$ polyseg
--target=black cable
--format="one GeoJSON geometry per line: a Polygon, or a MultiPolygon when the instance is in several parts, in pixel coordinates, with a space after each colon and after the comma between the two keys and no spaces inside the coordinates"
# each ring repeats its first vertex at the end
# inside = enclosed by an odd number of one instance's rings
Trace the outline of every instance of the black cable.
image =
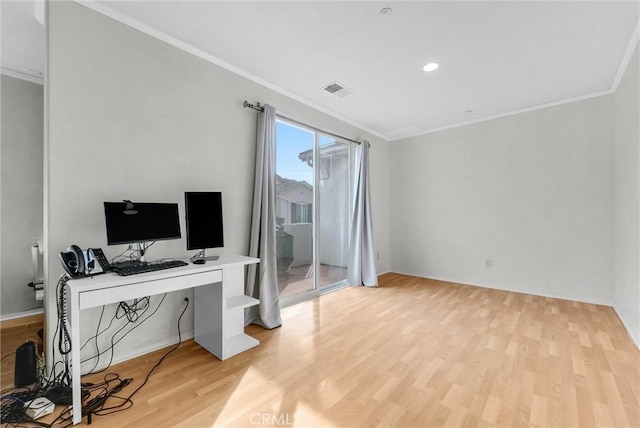
{"type": "Polygon", "coordinates": [[[193,256],[192,259],[195,258],[204,257],[205,254],[205,250],[204,249],[200,251],[193,256]]]}
{"type": "Polygon", "coordinates": [[[87,339],[83,345],[81,346],[80,350],[84,349],[88,343],[95,339],[106,330],[101,331],[100,333],[100,327],[105,310],[106,306],[107,305],[103,305],[101,311],[99,318],[98,324],[96,330],[96,334],[87,339]]]}
{"type": "Polygon", "coordinates": [[[27,415],[25,410],[24,404],[41,396],[42,396],[42,391],[37,386],[32,389],[28,388],[13,388],[18,389],[22,391],[14,391],[10,394],[6,394],[1,397],[1,406],[0,421],[8,425],[18,426],[18,424],[23,424],[27,423],[45,427],[50,427],[50,425],[38,422],[27,415]]]}
{"type": "Polygon", "coordinates": [[[58,291],[58,322],[60,333],[58,337],[58,349],[61,355],[68,355],[71,351],[71,341],[66,314],[66,293],[65,286],[68,284],[65,276],[59,282],[61,285],[58,291]]]}
{"type": "Polygon", "coordinates": [[[54,363],[49,374],[40,372],[36,383],[32,388],[9,388],[2,391],[1,404],[1,422],[15,426],[28,424],[46,427],[50,427],[58,423],[70,422],[67,426],[71,425],[71,418],[64,416],[70,411],[68,405],[52,423],[47,424],[31,419],[25,412],[24,404],[38,397],[47,397],[55,401],[51,394],[62,399],[69,399],[71,395],[71,377],[69,359],[69,354],[71,350],[71,344],[68,321],[66,315],[66,287],[68,278],[62,275],[56,285],[56,294],[58,317],[54,334],[51,340],[51,347],[54,363]],[[60,353],[61,359],[56,361],[56,350],[60,353]]]}
{"type": "MultiPolygon", "coordinates": [[[[33,420],[25,414],[24,403],[41,396],[46,396],[48,391],[54,388],[61,388],[71,393],[68,355],[71,350],[67,319],[65,313],[66,299],[64,295],[67,278],[63,276],[58,282],[56,292],[58,299],[58,321],[52,341],[52,346],[58,337],[58,348],[63,360],[55,362],[49,375],[41,377],[33,388],[8,388],[3,390],[1,418],[2,422],[16,426],[27,423],[49,428],[59,423],[69,422],[63,428],[69,427],[73,424],[69,405],[49,425],[33,420]],[[62,370],[58,371],[59,365],[63,365],[62,370]]],[[[132,379],[121,380],[117,374],[113,373],[105,375],[104,382],[96,384],[82,384],[83,391],[101,391],[83,405],[83,410],[87,408],[88,414],[104,415],[128,409],[133,405],[132,397],[146,384],[152,374],[168,356],[178,348],[182,342],[180,326],[181,320],[189,305],[189,301],[185,298],[186,304],[178,319],[177,325],[179,341],[172,349],[168,351],[148,373],[143,383],[126,398],[114,395],[130,383],[132,379]],[[107,398],[115,398],[123,401],[120,405],[104,407],[107,398]],[[116,386],[110,386],[117,381],[116,386]]],[[[116,335],[132,322],[127,323],[112,336],[110,349],[111,353],[110,366],[113,359],[113,350],[114,346],[136,328],[142,324],[156,313],[166,298],[166,292],[153,312],[143,319],[121,337],[116,340],[116,335]]],[[[150,303],[142,303],[135,301],[132,305],[128,305],[128,309],[141,311],[141,317],[149,310],[150,303]]],[[[97,343],[97,337],[100,333],[100,319],[95,337],[97,343]]],[[[52,353],[55,361],[55,346],[52,353]]],[[[3,356],[3,359],[14,353],[3,356]]]]}
{"type": "Polygon", "coordinates": [[[141,249],[137,250],[140,252],[141,257],[143,257],[149,248],[156,243],[156,241],[152,241],[150,244],[145,246],[144,249],[141,249]]]}
{"type": "MultiPolygon", "coordinates": [[[[96,334],[88,339],[85,343],[80,349],[82,351],[87,344],[92,340],[95,339],[95,349],[97,354],[100,354],[98,338],[101,333],[100,328],[105,310],[106,306],[104,305],[103,304],[96,329],[96,334]]],[[[99,359],[97,359],[94,366],[90,371],[90,372],[96,369],[99,359]]],[[[113,317],[112,320],[113,322],[113,317]]],[[[111,325],[110,323],[109,326],[111,325]]]]}
{"type": "Polygon", "coordinates": [[[71,393],[71,377],[69,366],[68,354],[70,351],[70,336],[68,332],[68,323],[66,319],[65,312],[66,298],[64,293],[68,278],[66,276],[62,276],[56,285],[58,320],[54,334],[51,340],[51,347],[54,363],[50,373],[40,373],[34,387],[30,388],[24,388],[19,391],[14,389],[12,392],[12,397],[3,396],[3,423],[7,416],[13,420],[12,424],[17,424],[32,423],[41,426],[49,426],[52,424],[43,424],[28,418],[24,412],[24,402],[43,396],[47,396],[48,392],[57,388],[61,391],[71,393]],[[13,398],[19,400],[20,408],[13,408],[16,412],[10,416],[4,411],[10,409],[10,403],[6,399],[13,398]],[[56,347],[62,358],[62,361],[56,361],[56,347]],[[54,346],[58,338],[58,347],[54,346]]]}
{"type": "MultiPolygon", "coordinates": [[[[124,254],[128,251],[133,251],[132,245],[130,243],[127,248],[121,253],[110,260],[110,264],[112,264],[116,263],[116,259],[123,257],[124,257],[124,254]]],[[[131,259],[131,257],[128,258],[131,259]]]]}
{"type": "Polygon", "coordinates": [[[97,414],[103,409],[106,402],[109,398],[120,398],[115,395],[132,382],[131,378],[120,380],[118,377],[118,382],[115,386],[111,386],[111,381],[104,387],[102,392],[91,398],[83,407],[83,415],[88,415],[88,423],[91,423],[91,414],[97,414]]]}
{"type": "MultiPolygon", "coordinates": [[[[111,346],[95,355],[87,358],[80,362],[83,363],[99,357],[108,351],[112,350],[113,346],[129,334],[136,327],[134,327],[123,335],[120,339],[114,343],[115,337],[116,335],[130,325],[130,322],[124,324],[112,335],[111,342],[111,346]]],[[[120,319],[123,317],[118,315],[117,310],[113,317],[112,321],[116,319],[120,319]]],[[[157,310],[164,299],[164,296],[156,309],[150,316],[154,314],[157,310]]],[[[141,315],[144,315],[149,308],[145,308],[141,315]]],[[[139,323],[141,324],[145,322],[148,317],[139,323]]],[[[110,327],[112,323],[111,321],[109,327],[110,327]]]]}
{"type": "MultiPolygon", "coordinates": [[[[149,296],[144,298],[135,300],[133,305],[130,305],[125,302],[120,302],[116,309],[116,311],[106,327],[102,331],[100,329],[106,306],[102,306],[102,308],[95,334],[86,340],[86,342],[82,345],[81,350],[83,349],[93,340],[95,345],[96,355],[92,358],[86,359],[80,362],[85,362],[91,359],[95,359],[94,367],[86,373],[93,373],[99,363],[99,357],[109,350],[109,348],[101,353],[99,346],[98,337],[110,329],[116,319],[120,319],[124,316],[120,313],[121,309],[125,311],[125,314],[129,322],[134,323],[144,314],[150,305],[150,300],[149,296]],[[144,301],[142,305],[140,305],[140,301],[144,301]]],[[[115,334],[122,330],[126,325],[117,332],[115,334]]]]}
{"type": "MultiPolygon", "coordinates": [[[[162,304],[165,298],[167,293],[165,293],[162,298],[158,305],[152,313],[137,324],[128,331],[121,337],[115,341],[116,335],[126,328],[131,323],[126,323],[121,327],[112,335],[111,342],[111,346],[110,346],[102,352],[94,356],[81,361],[83,363],[92,359],[98,358],[102,355],[108,351],[111,351],[110,365],[113,358],[113,350],[114,346],[122,340],[131,332],[136,328],[141,325],[153,315],[154,315],[162,304]]],[[[150,306],[145,308],[142,314],[143,315],[147,312],[150,306]]],[[[107,369],[105,368],[97,372],[92,373],[98,373],[107,369]]]]}
{"type": "Polygon", "coordinates": [[[45,385],[49,384],[64,387],[70,389],[71,381],[71,377],[68,354],[65,343],[68,343],[68,350],[70,353],[70,338],[68,334],[65,303],[66,305],[66,298],[64,298],[64,289],[67,284],[68,277],[62,275],[56,284],[57,308],[58,321],[56,324],[56,328],[52,337],[51,342],[52,357],[54,364],[49,375],[44,377],[42,381],[45,385]],[[56,361],[56,345],[55,347],[56,338],[58,338],[59,346],[57,349],[61,356],[61,361],[56,361]],[[58,370],[60,363],[63,366],[61,371],[58,370]]]}
{"type": "Polygon", "coordinates": [[[189,301],[186,297],[185,300],[186,304],[179,317],[177,323],[178,337],[179,339],[176,345],[161,357],[161,358],[148,373],[143,383],[136,388],[129,396],[125,398],[114,396],[112,398],[117,398],[123,401],[121,404],[109,407],[104,407],[92,413],[96,415],[102,416],[118,412],[129,408],[133,405],[133,401],[131,399],[141,388],[145,386],[153,372],[157,369],[164,360],[180,346],[182,342],[180,324],[181,320],[189,305],[189,301]],[[128,407],[122,407],[126,405],[128,407]]]}
{"type": "Polygon", "coordinates": [[[119,302],[116,312],[116,318],[120,319],[125,315],[129,322],[134,323],[139,319],[139,312],[147,309],[150,304],[150,298],[149,296],[138,299],[134,299],[133,303],[129,304],[125,302],[119,302]]]}
{"type": "Polygon", "coordinates": [[[127,248],[121,253],[110,260],[110,264],[115,264],[121,261],[117,259],[125,259],[125,261],[138,260],[143,257],[150,247],[156,243],[156,241],[152,241],[149,245],[146,246],[144,250],[134,249],[132,244],[129,244],[127,248]],[[124,255],[129,251],[131,253],[127,256],[124,255]]]}
{"type": "MultiPolygon", "coordinates": [[[[116,335],[122,331],[125,328],[130,325],[130,323],[124,324],[119,330],[114,333],[111,340],[111,344],[108,348],[104,350],[102,354],[97,355],[93,356],[81,361],[83,363],[91,360],[95,358],[100,358],[100,356],[108,351],[111,351],[110,359],[108,365],[104,368],[97,371],[88,372],[87,374],[94,373],[92,374],[100,373],[106,370],[110,367],[114,357],[114,346],[122,340],[130,333],[141,325],[145,322],[156,313],[164,301],[168,293],[165,293],[155,309],[153,310],[154,311],[141,321],[137,323],[128,331],[121,337],[115,340],[116,335]]],[[[145,312],[149,309],[147,308],[145,312]]]]}
{"type": "Polygon", "coordinates": [[[1,361],[10,356],[16,354],[16,351],[12,352],[2,357],[0,360],[1,361]]]}
{"type": "MultiPolygon", "coordinates": [[[[55,338],[56,338],[59,331],[59,322],[56,323],[56,328],[52,337],[51,342],[52,358],[55,362],[55,338]]],[[[60,285],[60,281],[62,280],[62,276],[61,278],[56,285],[56,296],[59,293],[58,288],[60,285]]],[[[58,306],[57,309],[59,310],[58,306]]],[[[58,315],[59,317],[59,312],[58,315]]]]}

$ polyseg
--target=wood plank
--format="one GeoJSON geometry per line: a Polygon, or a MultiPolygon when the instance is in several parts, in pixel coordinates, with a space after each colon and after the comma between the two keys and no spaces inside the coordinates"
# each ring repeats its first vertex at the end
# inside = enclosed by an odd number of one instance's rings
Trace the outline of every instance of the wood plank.
{"type": "MultiPolygon", "coordinates": [[[[189,340],[165,360],[143,389],[133,398],[134,406],[129,410],[92,419],[94,427],[229,426],[427,426],[431,427],[538,426],[550,427],[639,426],[640,353],[610,307],[547,298],[394,274],[385,274],[376,289],[362,287],[344,289],[283,310],[283,326],[272,331],[249,325],[246,332],[262,342],[259,346],[225,361],[218,360],[189,340]]],[[[162,357],[166,349],[112,367],[109,371],[135,380],[119,394],[125,397],[139,385],[149,369],[162,357]]],[[[103,374],[84,377],[84,381],[101,381],[103,374]]]]}
{"type": "Polygon", "coordinates": [[[36,324],[40,325],[40,329],[44,322],[44,314],[35,314],[29,316],[11,319],[0,322],[0,330],[4,331],[4,330],[13,328],[18,327],[23,327],[27,325],[36,324]]]}

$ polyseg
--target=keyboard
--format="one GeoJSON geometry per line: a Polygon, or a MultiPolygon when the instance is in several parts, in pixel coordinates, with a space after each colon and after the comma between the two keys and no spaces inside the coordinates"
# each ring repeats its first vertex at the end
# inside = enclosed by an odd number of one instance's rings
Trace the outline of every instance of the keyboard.
{"type": "Polygon", "coordinates": [[[143,263],[131,265],[120,267],[114,266],[113,271],[117,274],[122,276],[126,276],[168,269],[185,266],[189,263],[179,260],[171,260],[169,261],[159,262],[143,263]]]}

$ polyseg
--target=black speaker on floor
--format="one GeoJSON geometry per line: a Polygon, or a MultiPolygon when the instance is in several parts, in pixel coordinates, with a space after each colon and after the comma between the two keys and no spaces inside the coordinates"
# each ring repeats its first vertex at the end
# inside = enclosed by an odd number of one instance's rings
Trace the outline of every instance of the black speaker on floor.
{"type": "Polygon", "coordinates": [[[20,346],[16,349],[14,379],[14,383],[16,387],[22,387],[30,385],[36,382],[37,378],[36,357],[36,348],[34,342],[29,341],[20,346]]]}

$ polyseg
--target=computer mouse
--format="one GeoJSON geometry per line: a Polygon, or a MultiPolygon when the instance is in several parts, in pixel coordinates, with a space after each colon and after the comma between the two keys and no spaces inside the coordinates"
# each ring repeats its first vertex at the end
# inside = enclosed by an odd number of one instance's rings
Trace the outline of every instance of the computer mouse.
{"type": "Polygon", "coordinates": [[[192,262],[194,264],[205,264],[206,262],[206,260],[204,259],[197,259],[192,262]]]}

